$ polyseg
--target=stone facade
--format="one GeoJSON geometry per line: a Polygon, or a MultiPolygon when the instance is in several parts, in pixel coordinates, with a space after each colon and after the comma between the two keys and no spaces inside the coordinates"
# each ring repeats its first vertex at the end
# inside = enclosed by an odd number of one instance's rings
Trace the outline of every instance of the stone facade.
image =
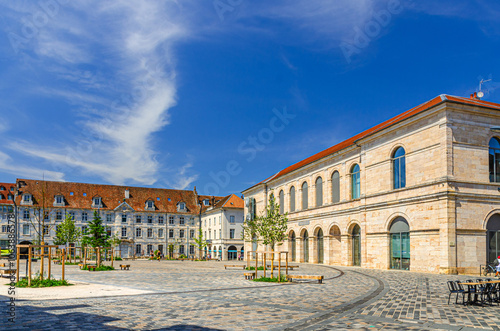
{"type": "MultiPolygon", "coordinates": [[[[500,136],[490,128],[500,127],[500,105],[474,100],[442,95],[425,104],[392,119],[359,135],[352,143],[340,143],[338,148],[331,149],[299,167],[292,166],[243,192],[246,198],[255,199],[258,214],[263,212],[268,197],[272,194],[276,197],[283,196],[284,211],[289,213],[288,238],[279,249],[288,251],[295,256],[295,261],[349,266],[359,263],[361,267],[382,269],[397,268],[390,263],[403,265],[403,257],[409,254],[409,270],[436,273],[479,273],[479,265],[486,263],[486,229],[489,218],[500,210],[500,183],[491,183],[489,179],[488,142],[494,136],[500,136]],[[409,228],[402,236],[409,236],[409,252],[402,250],[398,261],[397,243],[408,242],[391,237],[391,228],[395,220],[405,220],[409,228]],[[394,153],[400,146],[405,150],[405,186],[395,189],[394,153]],[[360,168],[360,196],[353,199],[353,180],[351,172],[356,163],[360,168]],[[337,170],[339,174],[340,201],[334,202],[332,175],[337,170]],[[303,209],[303,183],[308,183],[307,208],[303,209]],[[295,211],[291,210],[291,187],[295,187],[295,211]],[[317,177],[322,179],[321,193],[316,193],[317,177]],[[359,226],[359,236],[354,232],[359,226]]],[[[246,243],[246,249],[251,250],[252,243],[246,243]]],[[[245,205],[245,216],[251,213],[245,205]]]]}

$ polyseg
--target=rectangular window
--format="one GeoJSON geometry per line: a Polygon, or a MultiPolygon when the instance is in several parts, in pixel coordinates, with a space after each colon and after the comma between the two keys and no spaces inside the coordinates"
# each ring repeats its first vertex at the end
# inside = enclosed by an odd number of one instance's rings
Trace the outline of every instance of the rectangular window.
{"type": "Polygon", "coordinates": [[[173,238],[174,236],[174,230],[173,229],[169,229],[169,238],[173,238]]]}
{"type": "Polygon", "coordinates": [[[56,196],[56,203],[58,204],[62,204],[63,202],[63,197],[61,196],[56,196]]]}
{"type": "Polygon", "coordinates": [[[164,229],[158,229],[158,236],[159,238],[163,238],[163,233],[164,235],[163,230],[164,229]]]}
{"type": "Polygon", "coordinates": [[[28,224],[23,224],[23,235],[29,235],[30,233],[30,229],[28,224]]]}
{"type": "Polygon", "coordinates": [[[235,235],[235,229],[230,229],[230,239],[234,239],[235,235]]]}
{"type": "Polygon", "coordinates": [[[211,231],[209,231],[208,234],[208,239],[211,239],[211,231]]]}
{"type": "Polygon", "coordinates": [[[106,221],[108,222],[112,222],[112,214],[108,213],[107,215],[106,213],[106,221]]]}
{"type": "Polygon", "coordinates": [[[190,230],[190,238],[194,238],[195,232],[194,230],[190,230]]]}
{"type": "Polygon", "coordinates": [[[82,226],[82,234],[86,235],[87,233],[87,226],[82,226]]]}
{"type": "Polygon", "coordinates": [[[9,230],[9,226],[7,225],[2,225],[2,233],[6,233],[10,231],[7,230],[9,230]]]}
{"type": "Polygon", "coordinates": [[[49,220],[49,212],[45,211],[44,214],[44,220],[49,220]]]}
{"type": "Polygon", "coordinates": [[[30,213],[28,209],[25,209],[23,213],[23,218],[25,219],[29,219],[30,217],[30,213]]]}
{"type": "Polygon", "coordinates": [[[164,223],[164,219],[163,216],[158,216],[158,224],[163,224],[164,223]]]}
{"type": "Polygon", "coordinates": [[[195,253],[195,246],[194,245],[190,245],[190,253],[188,254],[194,255],[195,253]]]}
{"type": "Polygon", "coordinates": [[[136,228],[136,237],[141,237],[142,232],[141,229],[142,228],[136,228]]]}
{"type": "Polygon", "coordinates": [[[179,236],[180,238],[184,238],[184,230],[181,229],[179,232],[179,236]]]}
{"type": "Polygon", "coordinates": [[[169,216],[169,225],[174,225],[174,217],[173,216],[169,216]]]}
{"type": "Polygon", "coordinates": [[[126,214],[122,214],[122,223],[128,222],[127,221],[127,215],[126,214]]]}
{"type": "Polygon", "coordinates": [[[31,196],[27,194],[23,195],[23,198],[24,202],[30,202],[31,200],[31,196]]]}
{"type": "Polygon", "coordinates": [[[214,232],[214,239],[217,239],[216,234],[216,230],[212,231],[214,232]]]}
{"type": "Polygon", "coordinates": [[[219,229],[219,238],[222,239],[221,233],[221,229],[219,229]]]}
{"type": "Polygon", "coordinates": [[[141,219],[142,221],[141,216],[142,215],[137,215],[136,218],[136,223],[141,223],[141,219]]]}
{"type": "Polygon", "coordinates": [[[121,234],[122,237],[126,237],[127,235],[127,229],[126,227],[122,227],[121,234]]]}
{"type": "Polygon", "coordinates": [[[158,245],[158,251],[161,253],[159,254],[163,254],[163,245],[158,245]]]}
{"type": "Polygon", "coordinates": [[[141,252],[142,254],[142,249],[141,244],[136,244],[136,255],[142,255],[141,252]]]}
{"type": "Polygon", "coordinates": [[[147,219],[148,224],[152,224],[153,222],[153,216],[151,215],[149,215],[148,214],[147,219]]]}
{"type": "Polygon", "coordinates": [[[76,219],[75,218],[75,212],[74,211],[70,211],[69,214],[70,215],[72,220],[76,219]]]}
{"type": "Polygon", "coordinates": [[[107,226],[106,229],[106,233],[110,238],[112,234],[112,230],[110,226],[107,226]]]}
{"type": "Polygon", "coordinates": [[[101,206],[101,199],[100,197],[96,197],[93,199],[94,205],[95,206],[101,206]]]}
{"type": "Polygon", "coordinates": [[[58,210],[56,212],[56,220],[62,220],[62,211],[58,210]]]}
{"type": "Polygon", "coordinates": [[[221,225],[221,216],[219,216],[219,225],[221,225]]]}
{"type": "Polygon", "coordinates": [[[43,234],[45,235],[49,235],[49,226],[47,225],[46,224],[43,228],[43,234]]]}
{"type": "Polygon", "coordinates": [[[185,253],[184,249],[184,245],[180,245],[179,248],[179,254],[184,254],[185,253]]]}
{"type": "Polygon", "coordinates": [[[88,216],[87,212],[82,212],[82,221],[86,221],[88,220],[88,216]]]}
{"type": "Polygon", "coordinates": [[[234,224],[235,222],[235,217],[234,216],[230,216],[230,224],[234,224]]]}
{"type": "Polygon", "coordinates": [[[147,253],[150,254],[151,252],[152,250],[153,252],[153,246],[150,244],[148,244],[147,247],[147,253]]]}
{"type": "Polygon", "coordinates": [[[180,225],[185,225],[185,222],[184,217],[180,217],[179,222],[180,225]]]}
{"type": "Polygon", "coordinates": [[[148,228],[147,231],[147,236],[148,238],[152,238],[153,236],[153,232],[152,228],[148,228]]]}

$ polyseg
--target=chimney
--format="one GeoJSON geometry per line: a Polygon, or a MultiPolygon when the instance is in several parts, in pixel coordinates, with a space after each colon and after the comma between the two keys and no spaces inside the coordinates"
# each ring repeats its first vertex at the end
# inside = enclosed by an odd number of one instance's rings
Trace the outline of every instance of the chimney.
{"type": "Polygon", "coordinates": [[[475,100],[479,100],[478,95],[477,97],[477,92],[473,92],[475,93],[471,94],[470,99],[475,100]]]}
{"type": "Polygon", "coordinates": [[[125,199],[129,199],[130,198],[130,194],[129,189],[126,189],[125,192],[125,199]]]}

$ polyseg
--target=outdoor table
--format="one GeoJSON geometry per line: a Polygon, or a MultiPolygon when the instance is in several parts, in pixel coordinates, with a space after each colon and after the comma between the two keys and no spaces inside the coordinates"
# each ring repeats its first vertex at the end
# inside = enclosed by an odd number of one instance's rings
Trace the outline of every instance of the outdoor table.
{"type": "Polygon", "coordinates": [[[477,286],[481,285],[484,283],[482,282],[464,282],[459,284],[463,285],[467,285],[468,286],[467,297],[467,302],[463,303],[466,304],[478,304],[478,297],[477,286]],[[471,295],[473,295],[473,298],[471,298],[471,295]]]}

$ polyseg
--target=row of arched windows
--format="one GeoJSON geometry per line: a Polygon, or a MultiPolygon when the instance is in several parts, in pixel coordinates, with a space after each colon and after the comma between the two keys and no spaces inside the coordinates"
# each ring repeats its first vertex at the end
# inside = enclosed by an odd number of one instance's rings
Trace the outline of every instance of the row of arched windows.
{"type": "MultiPolygon", "coordinates": [[[[392,166],[393,188],[396,189],[404,188],[406,185],[406,170],[405,151],[403,147],[398,147],[391,156],[392,166]]],[[[359,164],[354,164],[351,168],[349,175],[351,191],[350,193],[351,199],[359,199],[361,195],[361,172],[359,164]]],[[[335,171],[331,177],[331,191],[332,203],[340,202],[340,176],[338,171],[335,171]]],[[[315,207],[319,207],[323,205],[323,181],[322,177],[317,177],[315,184],[315,207]]],[[[307,181],[304,181],[301,186],[302,202],[301,209],[305,210],[309,208],[309,190],[307,181]]],[[[295,186],[292,186],[289,191],[289,212],[296,212],[296,190],[295,186]]],[[[285,195],[283,190],[280,190],[279,197],[280,213],[284,214],[284,209],[285,195]]],[[[499,163],[500,161],[500,142],[499,144],[499,163]]],[[[498,168],[500,173],[500,165],[498,168]]]]}

